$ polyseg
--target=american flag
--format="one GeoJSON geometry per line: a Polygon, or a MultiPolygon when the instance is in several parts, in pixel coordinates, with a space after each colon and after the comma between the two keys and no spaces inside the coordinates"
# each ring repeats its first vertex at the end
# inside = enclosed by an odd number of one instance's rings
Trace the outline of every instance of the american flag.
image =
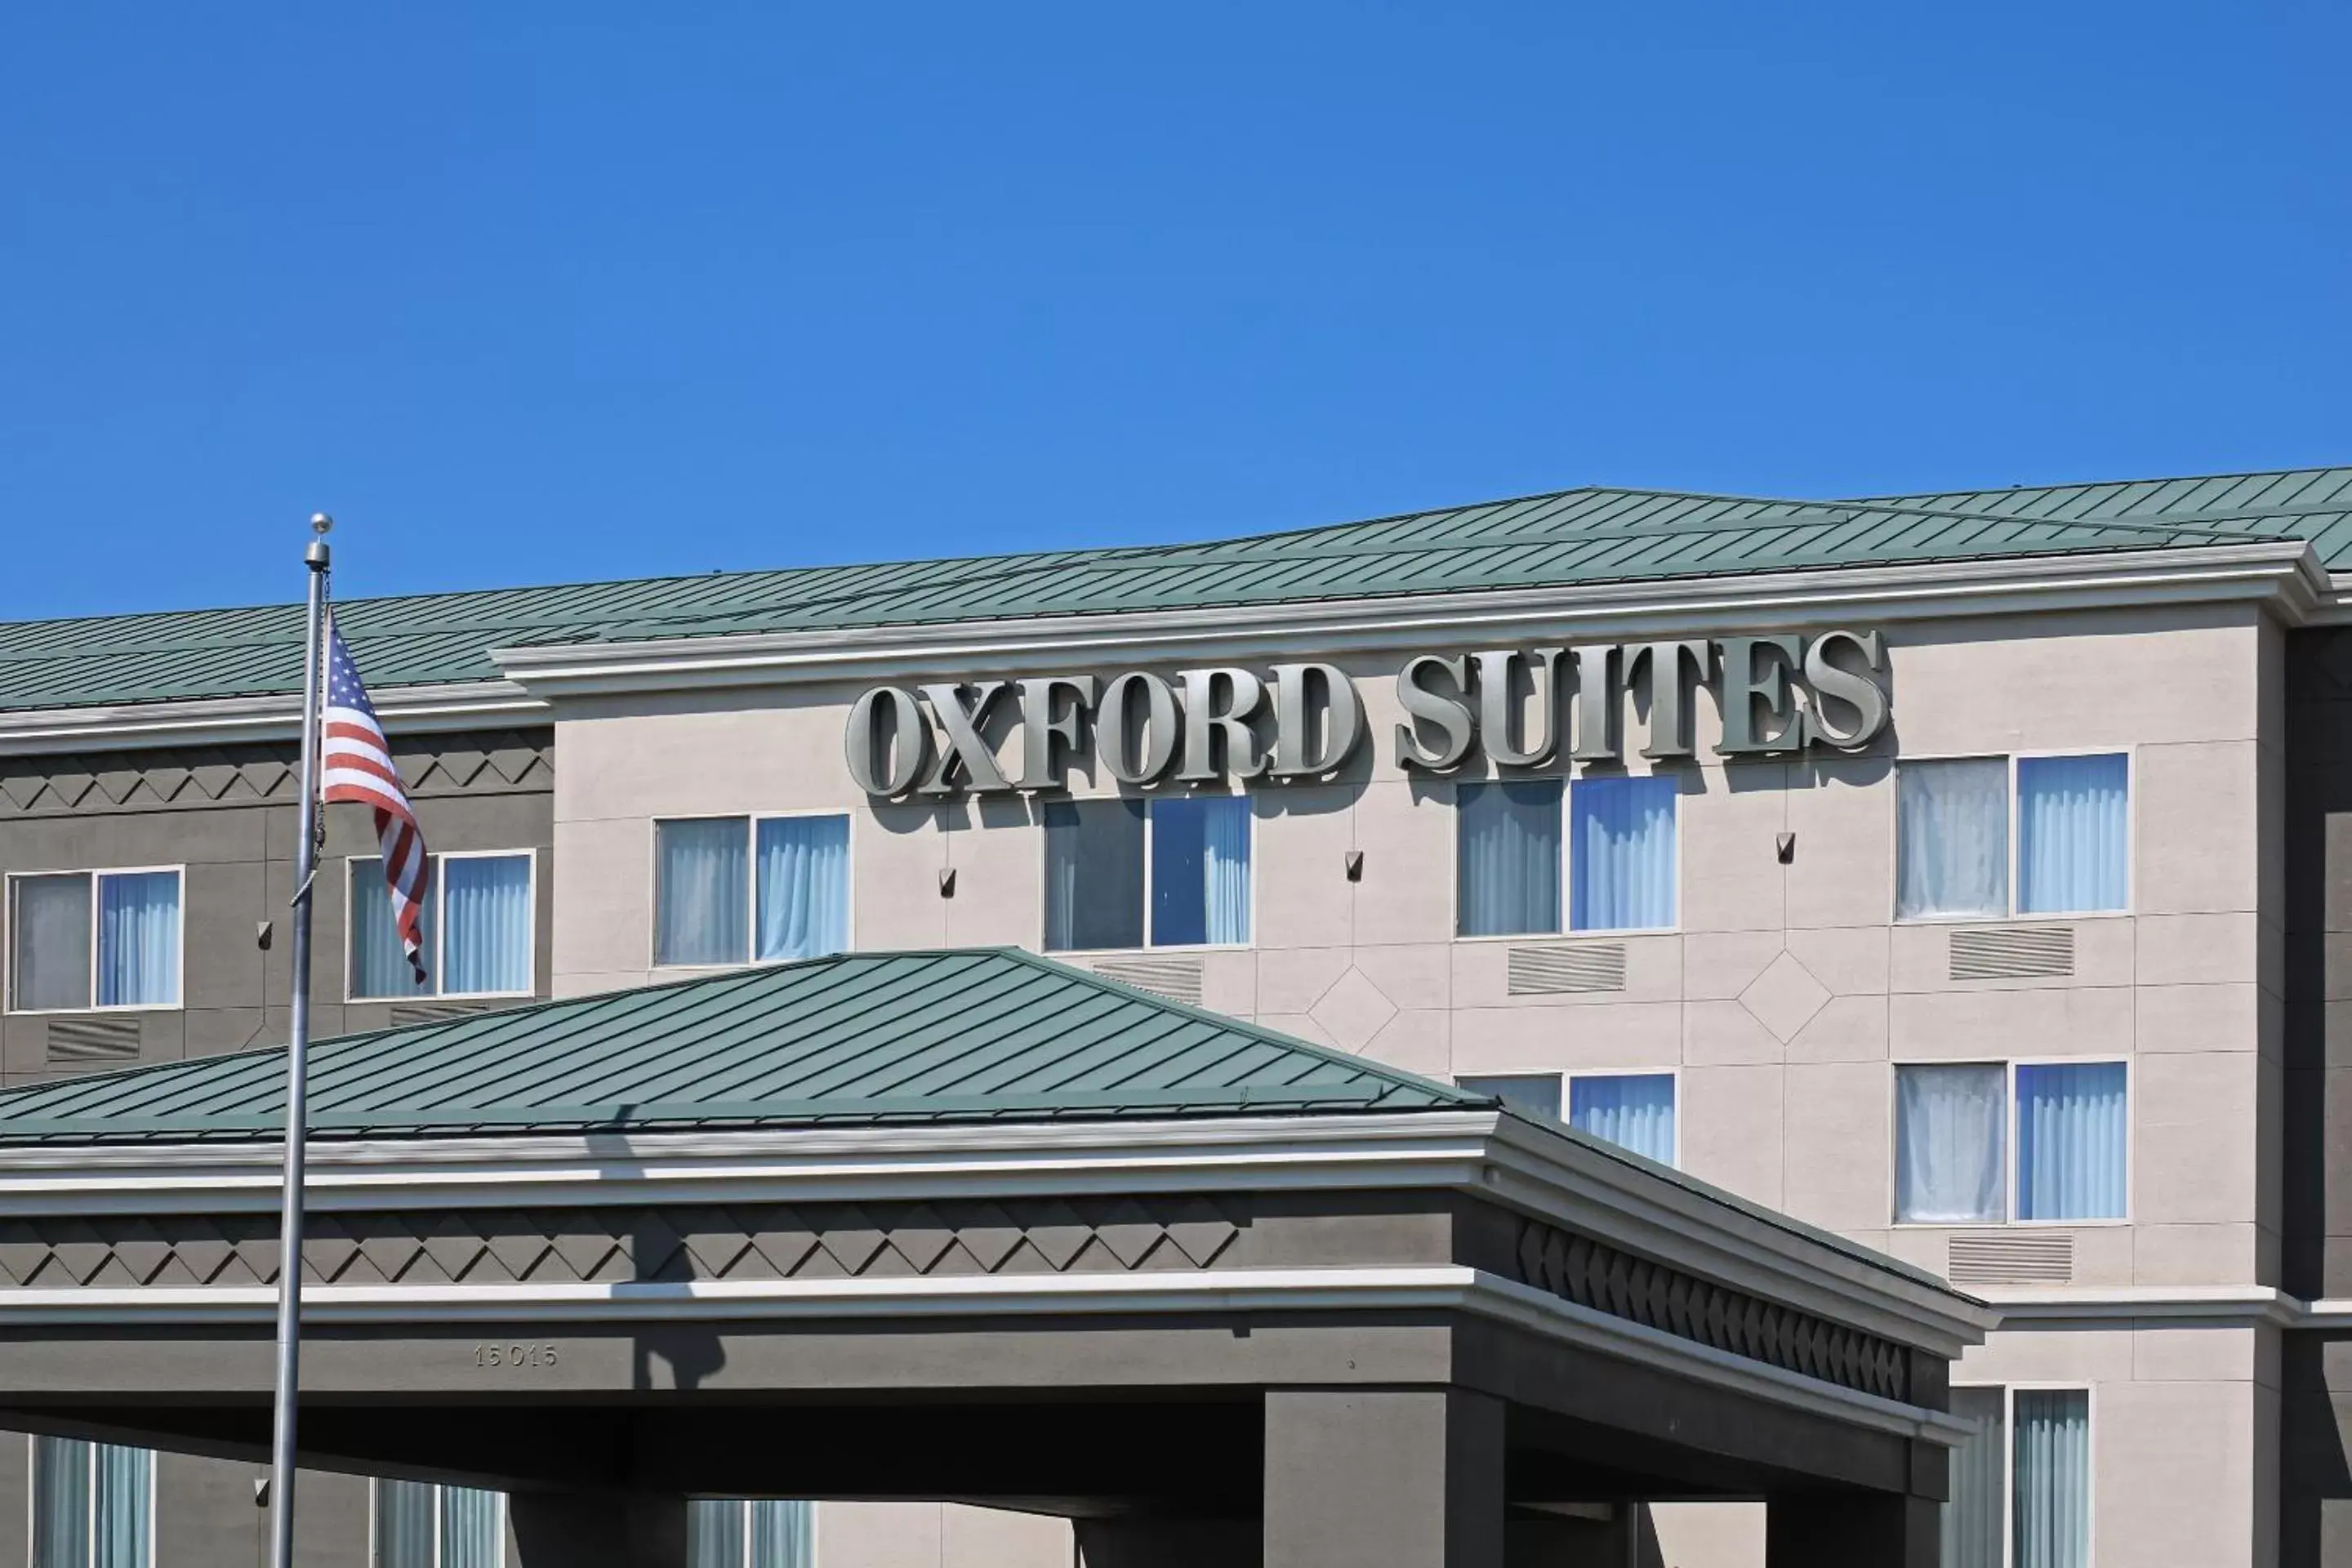
{"type": "Polygon", "coordinates": [[[426,980],[420,937],[420,921],[430,876],[426,846],[392,758],[386,740],[348,648],[330,619],[321,752],[321,800],[326,803],[352,802],[372,806],[382,852],[382,861],[403,947],[420,984],[426,980]]]}

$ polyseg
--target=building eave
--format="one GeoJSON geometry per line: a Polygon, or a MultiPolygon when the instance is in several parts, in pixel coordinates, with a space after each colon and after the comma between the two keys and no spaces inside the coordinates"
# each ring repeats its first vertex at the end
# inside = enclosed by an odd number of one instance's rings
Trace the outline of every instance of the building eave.
{"type": "MultiPolygon", "coordinates": [[[[38,754],[151,747],[298,741],[299,693],[276,693],[244,697],[0,711],[0,755],[38,754]]],[[[509,680],[486,681],[389,688],[376,694],[376,710],[389,731],[411,733],[437,732],[489,726],[545,723],[551,718],[547,701],[509,680]]]]}

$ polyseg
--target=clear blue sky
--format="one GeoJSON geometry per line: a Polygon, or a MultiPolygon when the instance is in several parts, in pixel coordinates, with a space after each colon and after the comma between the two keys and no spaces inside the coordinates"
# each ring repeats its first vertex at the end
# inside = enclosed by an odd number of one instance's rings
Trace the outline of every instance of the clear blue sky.
{"type": "Polygon", "coordinates": [[[1593,482],[1760,494],[1825,494],[2352,462],[2352,117],[2344,109],[2352,8],[2342,5],[2064,4],[634,5],[14,5],[0,16],[0,617],[250,602],[298,594],[303,517],[333,510],[344,595],[1222,535],[1593,482]]]}

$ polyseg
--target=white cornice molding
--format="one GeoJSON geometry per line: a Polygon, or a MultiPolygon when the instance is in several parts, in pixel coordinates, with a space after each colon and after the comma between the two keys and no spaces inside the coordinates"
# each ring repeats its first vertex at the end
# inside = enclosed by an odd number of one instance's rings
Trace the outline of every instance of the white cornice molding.
{"type": "Polygon", "coordinates": [[[2002,1330],[2077,1324],[2129,1324],[2158,1321],[2167,1326],[2237,1327],[2315,1327],[2313,1312],[2325,1303],[2309,1304],[2272,1286],[2168,1286],[1970,1287],[1972,1292],[2000,1313],[2002,1330]]]}
{"type": "Polygon", "coordinates": [[[1797,571],[1696,579],[1299,601],[1201,609],[1171,609],[492,649],[502,672],[524,689],[551,699],[703,688],[873,679],[1013,663],[1037,669],[1086,667],[1108,659],[1144,662],[1210,654],[1223,657],[1368,653],[1491,637],[1626,637],[1648,632],[1708,633],[1814,625],[1860,616],[1876,622],[2203,603],[2255,604],[2290,626],[2305,623],[2332,594],[2307,542],[2282,542],[2127,552],[1797,571]]]}
{"type": "MultiPolygon", "coordinates": [[[[299,740],[299,695],[289,694],[0,712],[0,755],[37,754],[165,746],[299,740]]],[[[394,734],[445,731],[496,724],[546,723],[551,717],[547,702],[507,680],[387,688],[376,704],[379,717],[394,734]]]]}

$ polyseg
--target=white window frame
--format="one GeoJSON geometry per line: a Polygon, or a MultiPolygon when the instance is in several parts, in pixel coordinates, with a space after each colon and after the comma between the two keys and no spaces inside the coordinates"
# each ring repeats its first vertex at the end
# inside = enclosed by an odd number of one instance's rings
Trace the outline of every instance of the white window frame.
{"type": "Polygon", "coordinates": [[[810,807],[783,810],[668,814],[652,817],[648,839],[648,884],[651,890],[646,931],[647,968],[667,973],[680,974],[771,966],[807,960],[756,958],[755,954],[760,876],[757,849],[757,826],[763,821],[830,817],[845,821],[849,859],[845,877],[845,926],[848,942],[843,952],[856,951],[856,872],[858,860],[858,812],[833,807],[810,807]],[[747,885],[745,959],[715,964],[662,963],[658,954],[661,882],[659,829],[664,824],[733,820],[746,823],[747,885]]]}
{"type": "Polygon", "coordinates": [[[1133,801],[1143,805],[1145,828],[1142,850],[1142,945],[1131,948],[1052,948],[1046,945],[1051,931],[1047,906],[1051,871],[1051,852],[1042,807],[1039,812],[1038,950],[1056,957],[1136,953],[1196,953],[1254,951],[1256,945],[1259,927],[1258,818],[1253,796],[1244,791],[1200,791],[1156,795],[1104,795],[1060,798],[1049,804],[1084,806],[1133,801]],[[1249,837],[1248,942],[1237,943],[1153,943],[1152,926],[1156,805],[1171,799],[1194,800],[1206,799],[1239,800],[1246,803],[1249,837]]]}
{"type": "Polygon", "coordinates": [[[2072,748],[1938,752],[1903,755],[1895,758],[1895,785],[1889,809],[1887,828],[1892,876],[1888,889],[1890,922],[1908,926],[1960,925],[2127,918],[2137,911],[2139,789],[2138,747],[2137,742],[2072,748]],[[2005,760],[2008,771],[2006,911],[1999,914],[1904,915],[1900,912],[1901,837],[1900,823],[1900,770],[1906,763],[1979,762],[2005,760]],[[2030,760],[2122,755],[2126,761],[2125,902],[2119,909],[2020,912],[2019,906],[2021,874],[2020,763],[2030,760]]]}
{"type": "Polygon", "coordinates": [[[1460,1071],[1453,1077],[1456,1088],[1464,1079],[1515,1078],[1556,1078],[1559,1082],[1560,1125],[1572,1127],[1572,1088],[1577,1079],[1641,1077],[1668,1077],[1673,1082],[1675,1115],[1675,1143],[1668,1163],[1679,1171],[1684,1128],[1681,1089],[1682,1069],[1678,1064],[1551,1070],[1537,1069],[1524,1071],[1506,1069],[1460,1071]]]}
{"type": "MultiPolygon", "coordinates": [[[[2136,1182],[2136,1076],[2134,1058],[2129,1055],[2089,1054],[2016,1057],[1901,1058],[1892,1061],[1889,1080],[1889,1209],[1893,1228],[1906,1230],[1948,1230],[2113,1228],[2133,1224],[2136,1182]],[[2021,1154],[2020,1139],[2017,1076],[2020,1067],[2116,1065],[2125,1068],[2124,1213],[2119,1216],[2076,1219],[2023,1219],[2017,1217],[2021,1154]],[[1901,1220],[1898,1216],[1901,1144],[1899,1131],[1899,1074],[1905,1068],[2000,1067],[2004,1074],[2003,1216],[1998,1220],[1956,1222],[1901,1220]]],[[[2058,1384],[2052,1387],[2079,1386],[2058,1384]]]]}
{"type": "MultiPolygon", "coordinates": [[[[370,1478],[369,1485],[367,1568],[383,1568],[383,1543],[378,1537],[381,1510],[380,1495],[384,1478],[370,1478]]],[[[443,1551],[443,1526],[447,1484],[425,1482],[416,1484],[430,1486],[433,1493],[432,1551],[433,1568],[441,1568],[443,1551]]],[[[508,1542],[510,1532],[509,1495],[504,1490],[493,1493],[497,1499],[497,1568],[509,1568],[508,1542]]]]}
{"type": "Polygon", "coordinates": [[[379,869],[370,876],[372,896],[390,898],[380,868],[381,854],[345,857],[346,889],[343,964],[345,1003],[349,1005],[397,1004],[424,1001],[532,997],[539,994],[537,910],[540,878],[539,850],[527,848],[428,852],[428,862],[435,866],[455,859],[526,858],[529,864],[527,940],[531,983],[526,989],[510,991],[455,992],[439,989],[444,970],[446,932],[444,883],[437,874],[428,877],[434,950],[429,958],[428,973],[436,990],[382,996],[355,994],[355,967],[352,952],[357,923],[353,917],[357,900],[362,896],[360,863],[378,863],[379,869]]]}
{"type": "Polygon", "coordinates": [[[2002,1568],[2011,1568],[2014,1547],[2015,1394],[2020,1392],[2076,1392],[2085,1395],[2086,1441],[2091,1450],[2091,1462],[2086,1467],[2085,1510],[2087,1522],[2085,1561],[2095,1568],[2097,1563],[2097,1512],[2098,1467],[2096,1460],[2099,1394],[2097,1384],[2077,1381],[2053,1380],[2003,1381],[1952,1381],[1950,1389],[1999,1389],[2002,1394],[2002,1496],[2000,1545],[2002,1568]]]}
{"type": "Polygon", "coordinates": [[[79,1016],[93,1013],[134,1013],[184,1011],[188,980],[186,959],[188,913],[186,864],[180,863],[145,866],[116,866],[9,872],[5,879],[5,913],[0,913],[0,940],[5,940],[9,1014],[22,1016],[79,1016]],[[100,900],[96,880],[108,877],[152,874],[169,872],[177,877],[180,895],[179,914],[178,997],[170,1003],[99,1004],[98,976],[102,959],[100,938],[100,900]],[[16,945],[16,886],[21,881],[77,875],[90,880],[90,942],[89,1005],[68,1008],[28,1008],[16,1005],[18,956],[16,945]]]}
{"type": "Polygon", "coordinates": [[[1608,772],[1595,775],[1598,779],[1664,777],[1674,781],[1675,921],[1663,926],[1577,928],[1573,924],[1571,795],[1577,781],[1587,774],[1516,773],[1456,778],[1451,800],[1454,818],[1448,875],[1452,900],[1452,941],[1462,942],[1520,942],[1540,940],[1680,935],[1684,930],[1685,866],[1682,842],[1682,800],[1688,795],[1683,769],[1654,767],[1644,773],[1608,772]],[[1559,918],[1558,928],[1550,931],[1470,935],[1462,934],[1461,835],[1461,786],[1552,781],[1562,784],[1555,871],[1559,918]]]}
{"type": "MultiPolygon", "coordinates": [[[[30,1568],[38,1540],[39,1474],[38,1468],[38,1436],[27,1434],[26,1440],[27,1490],[26,1562],[30,1568]]],[[[144,1563],[147,1568],[155,1568],[159,1521],[156,1510],[159,1492],[160,1451],[149,1450],[144,1563]]],[[[98,1492],[96,1466],[98,1448],[105,1445],[91,1439],[74,1439],[84,1442],[89,1452],[90,1473],[87,1489],[89,1500],[85,1535],[93,1555],[96,1548],[98,1492]]],[[[136,1447],[136,1444],[110,1446],[136,1447]]]]}

